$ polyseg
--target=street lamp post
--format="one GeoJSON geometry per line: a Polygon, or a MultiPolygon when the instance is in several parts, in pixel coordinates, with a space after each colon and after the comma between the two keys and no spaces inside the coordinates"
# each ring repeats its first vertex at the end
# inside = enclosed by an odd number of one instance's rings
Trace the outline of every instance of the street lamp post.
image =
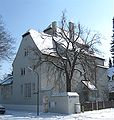
{"type": "Polygon", "coordinates": [[[37,114],[38,116],[40,111],[39,110],[39,104],[40,106],[39,101],[40,103],[39,97],[40,99],[39,95],[40,91],[39,80],[39,75],[37,71],[35,71],[30,67],[28,67],[28,69],[34,72],[37,76],[37,92],[34,93],[37,94],[37,102],[36,100],[37,104],[36,102],[37,106],[37,114]]]}

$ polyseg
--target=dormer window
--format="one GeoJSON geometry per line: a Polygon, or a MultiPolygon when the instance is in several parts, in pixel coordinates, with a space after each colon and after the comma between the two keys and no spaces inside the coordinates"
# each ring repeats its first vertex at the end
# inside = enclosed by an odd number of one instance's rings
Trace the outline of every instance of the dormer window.
{"type": "Polygon", "coordinates": [[[112,77],[112,80],[114,80],[114,74],[112,77]]]}
{"type": "Polygon", "coordinates": [[[114,81],[114,75],[110,76],[111,77],[107,76],[109,81],[114,81]]]}
{"type": "Polygon", "coordinates": [[[109,81],[111,80],[111,77],[107,76],[109,81]]]}

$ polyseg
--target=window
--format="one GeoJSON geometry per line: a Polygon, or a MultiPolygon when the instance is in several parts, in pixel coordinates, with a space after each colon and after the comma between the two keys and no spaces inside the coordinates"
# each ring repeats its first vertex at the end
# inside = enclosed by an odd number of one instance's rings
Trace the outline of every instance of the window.
{"type": "Polygon", "coordinates": [[[25,83],[24,86],[24,95],[26,98],[30,98],[31,96],[31,83],[25,83]]]}
{"type": "Polygon", "coordinates": [[[21,68],[21,75],[25,75],[25,68],[21,68]]]}
{"type": "Polygon", "coordinates": [[[24,56],[27,56],[28,54],[28,50],[25,50],[24,52],[24,56]]]}
{"type": "Polygon", "coordinates": [[[25,68],[23,68],[23,73],[25,76],[25,68]]]}
{"type": "Polygon", "coordinates": [[[23,69],[21,67],[21,75],[23,75],[23,69]]]}

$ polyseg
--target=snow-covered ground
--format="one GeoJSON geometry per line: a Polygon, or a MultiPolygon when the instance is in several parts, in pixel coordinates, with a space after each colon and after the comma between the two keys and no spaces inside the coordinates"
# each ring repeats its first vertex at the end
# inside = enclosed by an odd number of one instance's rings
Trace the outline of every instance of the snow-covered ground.
{"type": "Polygon", "coordinates": [[[7,110],[5,114],[6,115],[0,115],[0,120],[114,120],[114,108],[110,108],[112,109],[107,109],[95,111],[91,111],[78,114],[74,114],[70,115],[59,114],[49,113],[41,114],[38,116],[37,117],[36,113],[30,112],[19,111],[7,110]]]}

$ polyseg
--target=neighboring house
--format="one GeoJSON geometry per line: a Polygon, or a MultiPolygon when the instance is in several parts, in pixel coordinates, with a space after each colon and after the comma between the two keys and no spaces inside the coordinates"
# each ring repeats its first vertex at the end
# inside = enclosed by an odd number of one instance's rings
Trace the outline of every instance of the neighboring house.
{"type": "Polygon", "coordinates": [[[110,67],[107,72],[107,75],[109,79],[108,84],[109,96],[109,100],[114,100],[114,67],[110,67]]]}
{"type": "Polygon", "coordinates": [[[8,101],[12,99],[13,91],[13,76],[9,74],[8,75],[8,76],[4,78],[5,79],[0,82],[1,90],[0,88],[1,95],[1,99],[0,97],[1,101],[3,101],[5,101],[3,102],[8,101]]]}
{"type": "MultiPolygon", "coordinates": [[[[13,107],[15,108],[17,107],[21,109],[29,109],[33,110],[36,109],[37,99],[38,95],[40,96],[39,101],[41,110],[44,111],[45,105],[47,105],[48,109],[50,109],[51,97],[54,94],[66,92],[65,79],[65,78],[62,72],[57,69],[55,69],[53,65],[49,63],[46,62],[42,64],[40,64],[40,59],[45,59],[48,54],[50,53],[51,49],[54,45],[52,38],[48,35],[51,31],[51,27],[48,27],[44,32],[40,33],[32,29],[31,29],[24,34],[22,36],[22,40],[16,56],[13,63],[13,83],[11,80],[10,84],[4,85],[2,82],[1,87],[1,92],[0,103],[1,103],[9,107],[13,107]],[[11,91],[10,95],[11,96],[6,98],[4,94],[8,94],[4,90],[8,88],[6,87],[10,87],[11,91]],[[39,63],[38,67],[36,69],[36,64],[37,64],[39,63]],[[41,94],[37,94],[37,92],[39,93],[41,94]]],[[[72,84],[72,91],[78,93],[80,98],[80,102],[92,101],[99,100],[104,100],[108,99],[108,96],[106,95],[105,94],[107,90],[107,82],[108,80],[106,74],[105,74],[107,69],[104,65],[104,59],[97,57],[94,56],[96,60],[97,64],[96,76],[96,81],[90,80],[84,80],[84,78],[78,73],[76,73],[73,79],[72,84]]],[[[54,59],[57,57],[53,54],[51,57],[54,59]]],[[[52,27],[54,26],[55,27],[53,24],[52,27]]]]}
{"type": "Polygon", "coordinates": [[[80,79],[76,79],[76,81],[74,85],[75,88],[74,88],[76,92],[80,95],[80,101],[81,103],[89,101],[99,101],[106,100],[104,101],[108,100],[108,83],[107,70],[108,68],[104,66],[104,59],[97,57],[96,56],[97,61],[97,65],[98,64],[96,69],[95,80],[91,79],[90,80],[90,81],[83,80],[83,79],[82,77],[80,81],[80,79]]]}

